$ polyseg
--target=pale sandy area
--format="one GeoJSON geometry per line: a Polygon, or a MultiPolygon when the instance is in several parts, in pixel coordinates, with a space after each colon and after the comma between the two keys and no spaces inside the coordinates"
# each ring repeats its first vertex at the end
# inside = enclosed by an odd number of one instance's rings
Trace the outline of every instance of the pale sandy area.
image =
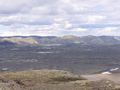
{"type": "Polygon", "coordinates": [[[98,80],[107,79],[115,82],[120,83],[120,73],[115,73],[117,74],[100,74],[86,75],[81,75],[84,77],[90,80],[98,80]]]}

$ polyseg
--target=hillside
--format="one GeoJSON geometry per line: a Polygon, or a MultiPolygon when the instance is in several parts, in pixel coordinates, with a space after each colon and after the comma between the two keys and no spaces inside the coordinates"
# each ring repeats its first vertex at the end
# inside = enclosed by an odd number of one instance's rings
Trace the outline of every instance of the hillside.
{"type": "Polygon", "coordinates": [[[5,37],[1,38],[0,40],[1,40],[5,41],[3,40],[11,41],[11,42],[20,44],[25,45],[33,45],[48,44],[64,44],[73,43],[88,44],[96,44],[107,43],[116,44],[120,44],[120,38],[113,36],[94,36],[90,35],[81,37],[71,36],[73,35],[70,35],[61,37],[49,36],[44,37],[38,36],[21,36],[5,37]]]}
{"type": "Polygon", "coordinates": [[[31,70],[27,71],[15,72],[4,73],[0,73],[0,89],[3,90],[120,90],[120,84],[118,84],[112,81],[108,80],[99,80],[97,81],[93,80],[91,81],[86,79],[86,78],[76,75],[75,75],[71,73],[66,71],[56,70],[31,70]]]}
{"type": "Polygon", "coordinates": [[[30,37],[26,38],[18,37],[13,37],[11,38],[4,38],[1,40],[5,41],[9,41],[15,43],[26,45],[29,44],[38,44],[38,42],[34,39],[36,38],[30,37]]]}

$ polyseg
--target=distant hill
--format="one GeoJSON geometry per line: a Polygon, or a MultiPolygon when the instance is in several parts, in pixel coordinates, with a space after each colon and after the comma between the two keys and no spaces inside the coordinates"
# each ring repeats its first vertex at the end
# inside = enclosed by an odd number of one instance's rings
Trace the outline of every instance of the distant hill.
{"type": "Polygon", "coordinates": [[[3,48],[10,48],[15,47],[19,44],[15,43],[14,43],[10,41],[1,40],[0,43],[0,49],[3,48]]]}
{"type": "Polygon", "coordinates": [[[38,39],[45,38],[50,38],[48,39],[56,38],[56,36],[7,36],[9,37],[5,37],[3,38],[8,38],[19,37],[24,38],[33,37],[38,39]]]}
{"type": "Polygon", "coordinates": [[[104,43],[115,44],[120,44],[120,39],[119,37],[111,36],[94,36],[90,35],[81,37],[77,37],[72,35],[68,35],[66,36],[61,37],[49,36],[43,36],[45,37],[41,36],[15,36],[5,37],[1,37],[0,40],[4,40],[9,41],[15,43],[26,45],[30,45],[29,44],[33,45],[48,44],[67,44],[72,43],[87,44],[100,44],[104,43]]]}
{"type": "Polygon", "coordinates": [[[120,38],[118,38],[114,36],[99,36],[100,39],[105,43],[111,43],[116,44],[120,43],[120,38]]]}
{"type": "Polygon", "coordinates": [[[15,43],[7,41],[2,41],[1,40],[0,45],[14,45],[15,43]]]}
{"type": "Polygon", "coordinates": [[[120,36],[115,36],[118,38],[120,38],[120,36]]]}

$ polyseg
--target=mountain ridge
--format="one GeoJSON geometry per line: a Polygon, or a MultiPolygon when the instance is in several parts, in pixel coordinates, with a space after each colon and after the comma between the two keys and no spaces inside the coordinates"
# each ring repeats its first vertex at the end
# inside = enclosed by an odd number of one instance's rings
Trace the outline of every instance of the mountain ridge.
{"type": "Polygon", "coordinates": [[[39,36],[16,36],[6,37],[2,37],[1,36],[0,41],[7,41],[19,44],[27,45],[31,44],[32,45],[49,44],[65,44],[72,43],[87,44],[100,44],[105,43],[116,44],[120,44],[120,38],[115,36],[93,36],[91,35],[79,37],[71,35],[67,35],[62,37],[50,36],[43,36],[45,37],[39,36]]]}

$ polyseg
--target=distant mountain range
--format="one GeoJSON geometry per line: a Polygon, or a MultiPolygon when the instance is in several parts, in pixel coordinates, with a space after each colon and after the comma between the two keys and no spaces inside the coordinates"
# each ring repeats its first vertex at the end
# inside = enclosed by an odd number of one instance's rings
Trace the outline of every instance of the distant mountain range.
{"type": "Polygon", "coordinates": [[[120,36],[115,36],[118,38],[120,38],[120,36]]]}
{"type": "Polygon", "coordinates": [[[56,38],[56,36],[8,36],[3,38],[8,38],[19,37],[24,38],[33,37],[38,39],[45,38],[50,38],[48,39],[56,38]]]}
{"type": "Polygon", "coordinates": [[[0,37],[0,41],[2,42],[6,41],[19,44],[25,45],[29,45],[29,44],[33,45],[48,44],[67,44],[72,43],[87,44],[100,44],[104,43],[115,44],[120,44],[120,37],[118,36],[114,37],[116,36],[94,36],[90,35],[86,36],[78,37],[72,35],[69,35],[61,37],[51,36],[43,36],[45,37],[41,36],[16,36],[4,37],[0,37]]]}

